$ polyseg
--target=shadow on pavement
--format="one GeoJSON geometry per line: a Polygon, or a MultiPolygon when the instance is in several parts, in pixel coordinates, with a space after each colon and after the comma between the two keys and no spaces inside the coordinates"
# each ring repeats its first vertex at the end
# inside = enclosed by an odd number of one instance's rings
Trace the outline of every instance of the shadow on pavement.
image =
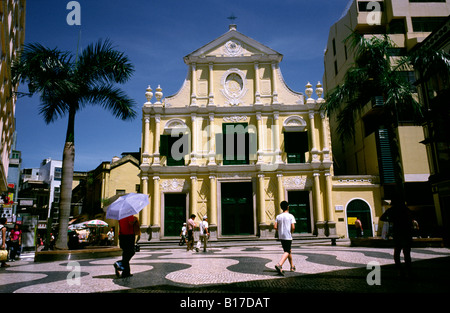
{"type": "MultiPolygon", "coordinates": [[[[433,259],[414,261],[412,267],[412,275],[408,277],[399,276],[394,265],[380,266],[379,285],[368,285],[367,278],[374,268],[358,268],[328,272],[317,274],[302,274],[286,272],[285,278],[261,280],[198,287],[184,286],[178,286],[163,284],[155,286],[137,288],[126,290],[114,291],[113,293],[226,293],[305,293],[309,294],[320,293],[388,293],[392,294],[407,293],[450,293],[450,268],[449,270],[450,257],[442,257],[433,259]]],[[[296,270],[301,273],[301,267],[296,270]]]]}

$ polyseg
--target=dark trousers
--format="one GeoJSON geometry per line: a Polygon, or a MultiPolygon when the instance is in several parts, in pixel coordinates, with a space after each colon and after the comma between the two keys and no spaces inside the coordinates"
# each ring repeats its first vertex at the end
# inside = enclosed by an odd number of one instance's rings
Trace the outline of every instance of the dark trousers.
{"type": "Polygon", "coordinates": [[[193,249],[194,243],[194,239],[193,230],[188,230],[187,248],[187,250],[189,250],[193,249]]]}
{"type": "Polygon", "coordinates": [[[130,268],[130,263],[129,263],[132,257],[134,256],[135,252],[135,236],[134,234],[132,235],[119,235],[119,245],[122,250],[123,250],[121,263],[123,268],[124,268],[122,275],[129,275],[131,271],[130,268]]]}
{"type": "Polygon", "coordinates": [[[18,241],[16,242],[12,242],[11,240],[10,247],[10,259],[14,260],[16,257],[16,255],[20,253],[20,246],[18,241]]]}

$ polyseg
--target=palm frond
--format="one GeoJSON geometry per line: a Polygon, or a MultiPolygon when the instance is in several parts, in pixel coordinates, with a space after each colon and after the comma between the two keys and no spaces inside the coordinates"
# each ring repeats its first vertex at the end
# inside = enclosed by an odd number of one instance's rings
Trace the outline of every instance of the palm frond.
{"type": "Polygon", "coordinates": [[[124,83],[129,79],[134,71],[134,67],[126,55],[114,48],[109,40],[104,41],[100,40],[95,44],[90,44],[84,49],[79,57],[76,67],[77,72],[76,75],[85,82],[94,84],[100,81],[108,83],[112,82],[117,83],[124,83]]]}
{"type": "Polygon", "coordinates": [[[416,49],[407,55],[400,58],[396,65],[396,69],[403,70],[408,70],[412,67],[418,72],[419,72],[422,79],[427,80],[434,75],[438,75],[442,77],[448,77],[450,72],[450,53],[443,50],[437,50],[426,47],[421,47],[423,48],[416,49]]]}
{"type": "Polygon", "coordinates": [[[102,84],[104,85],[94,87],[87,92],[85,94],[80,100],[83,105],[88,104],[99,104],[104,108],[112,112],[114,116],[123,120],[132,119],[136,117],[137,113],[134,109],[135,101],[127,96],[123,91],[116,87],[106,84],[102,84]]]}

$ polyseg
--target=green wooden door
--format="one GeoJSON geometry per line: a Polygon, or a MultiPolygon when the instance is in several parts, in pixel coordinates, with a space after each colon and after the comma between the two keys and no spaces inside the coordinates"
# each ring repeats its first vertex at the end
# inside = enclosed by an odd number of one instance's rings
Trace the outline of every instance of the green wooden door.
{"type": "Polygon", "coordinates": [[[309,191],[288,191],[289,212],[295,217],[296,221],[295,229],[294,233],[311,233],[311,215],[310,208],[309,191]]]}
{"type": "Polygon", "coordinates": [[[243,182],[241,183],[221,183],[221,217],[222,235],[254,235],[254,222],[252,188],[252,182],[243,182]]]}
{"type": "Polygon", "coordinates": [[[187,219],[186,216],[186,194],[182,193],[181,194],[175,193],[166,193],[164,196],[164,233],[165,236],[179,236],[183,223],[185,223],[187,219]]]}

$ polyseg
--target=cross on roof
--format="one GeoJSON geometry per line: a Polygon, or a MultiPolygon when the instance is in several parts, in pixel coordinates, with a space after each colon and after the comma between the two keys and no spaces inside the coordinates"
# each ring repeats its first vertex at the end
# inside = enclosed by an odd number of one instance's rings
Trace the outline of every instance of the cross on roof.
{"type": "Polygon", "coordinates": [[[230,14],[232,15],[226,18],[228,19],[232,22],[234,23],[234,20],[238,19],[236,18],[238,17],[234,16],[234,14],[230,14]]]}

